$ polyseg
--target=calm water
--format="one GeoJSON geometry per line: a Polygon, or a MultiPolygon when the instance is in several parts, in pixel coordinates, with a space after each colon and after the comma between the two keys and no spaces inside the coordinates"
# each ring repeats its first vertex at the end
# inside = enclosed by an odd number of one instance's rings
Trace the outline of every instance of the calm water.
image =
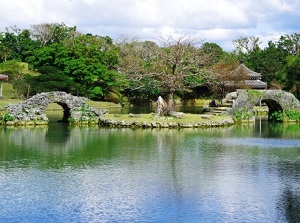
{"type": "MultiPolygon", "coordinates": [[[[136,114],[147,114],[153,112],[155,112],[156,108],[156,106],[146,105],[142,106],[129,106],[118,108],[113,108],[115,107],[109,108],[109,113],[114,114],[127,114],[131,113],[136,114]]],[[[201,105],[177,105],[179,106],[175,106],[175,111],[180,112],[196,114],[200,114],[203,113],[203,106],[201,105]]]]}
{"type": "Polygon", "coordinates": [[[286,125],[263,122],[258,122],[254,125],[236,126],[227,128],[205,129],[158,130],[142,129],[111,129],[95,127],[72,127],[60,124],[52,123],[47,127],[9,128],[0,127],[0,222],[7,223],[15,222],[26,223],[54,222],[58,223],[123,222],[300,222],[300,125],[286,125]]]}

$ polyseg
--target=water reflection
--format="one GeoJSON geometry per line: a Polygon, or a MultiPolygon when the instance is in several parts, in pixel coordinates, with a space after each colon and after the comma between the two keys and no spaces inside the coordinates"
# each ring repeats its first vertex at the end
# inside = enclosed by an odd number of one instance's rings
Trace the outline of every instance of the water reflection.
{"type": "Polygon", "coordinates": [[[293,190],[294,189],[286,188],[283,192],[281,198],[278,203],[277,205],[278,207],[279,213],[283,213],[286,221],[292,223],[296,223],[300,222],[300,211],[299,213],[300,207],[300,195],[298,190],[298,192],[293,190]]]}
{"type": "Polygon", "coordinates": [[[226,128],[200,129],[114,129],[97,127],[73,127],[54,122],[47,127],[0,128],[0,222],[152,222],[299,222],[299,198],[300,190],[299,186],[300,176],[299,125],[288,126],[262,122],[249,125],[233,126],[226,128]]]}
{"type": "Polygon", "coordinates": [[[299,131],[300,127],[299,123],[286,123],[274,122],[270,123],[267,119],[267,117],[258,117],[255,123],[255,127],[260,137],[279,138],[292,138],[297,139],[295,138],[300,138],[300,133],[299,131]]]}

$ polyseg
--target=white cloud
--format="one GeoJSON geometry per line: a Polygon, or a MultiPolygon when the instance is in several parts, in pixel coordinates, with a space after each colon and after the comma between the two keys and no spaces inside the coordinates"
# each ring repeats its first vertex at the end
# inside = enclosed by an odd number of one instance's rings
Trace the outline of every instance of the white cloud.
{"type": "Polygon", "coordinates": [[[200,0],[114,0],[13,0],[0,2],[0,28],[2,31],[6,27],[15,25],[21,28],[30,28],[30,25],[51,22],[64,23],[71,26],[76,25],[79,30],[85,33],[91,33],[101,35],[105,35],[115,38],[122,34],[137,35],[143,39],[152,40],[156,39],[164,35],[181,35],[185,34],[194,36],[209,42],[215,42],[221,45],[225,49],[230,49],[231,41],[241,36],[256,36],[265,39],[271,36],[280,36],[281,34],[299,32],[300,4],[299,0],[200,0]]]}

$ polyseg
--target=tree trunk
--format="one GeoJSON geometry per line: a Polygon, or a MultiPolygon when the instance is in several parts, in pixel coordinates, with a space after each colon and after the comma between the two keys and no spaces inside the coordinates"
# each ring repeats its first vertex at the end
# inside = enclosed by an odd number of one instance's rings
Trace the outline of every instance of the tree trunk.
{"type": "Polygon", "coordinates": [[[167,113],[168,115],[172,115],[175,111],[175,107],[174,96],[174,92],[172,91],[168,94],[167,105],[167,113]]]}

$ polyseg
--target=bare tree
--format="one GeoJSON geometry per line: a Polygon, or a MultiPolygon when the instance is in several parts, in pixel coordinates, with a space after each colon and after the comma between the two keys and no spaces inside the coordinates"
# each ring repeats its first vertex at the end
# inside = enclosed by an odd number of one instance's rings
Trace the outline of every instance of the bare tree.
{"type": "MultiPolygon", "coordinates": [[[[142,42],[139,37],[135,36],[121,36],[116,42],[120,49],[120,57],[121,59],[120,64],[119,71],[127,76],[131,83],[131,89],[134,90],[139,89],[145,87],[143,80],[148,77],[154,78],[156,72],[153,72],[152,66],[155,64],[155,61],[158,57],[160,53],[160,48],[156,43],[149,41],[142,42]]],[[[155,82],[155,79],[152,80],[155,82]]]]}
{"type": "Polygon", "coordinates": [[[207,61],[210,59],[210,55],[203,52],[200,46],[202,41],[200,41],[184,36],[176,39],[171,37],[160,39],[160,47],[156,44],[152,42],[132,42],[127,44],[126,50],[121,50],[121,71],[129,77],[129,79],[137,82],[146,77],[150,77],[166,92],[167,110],[167,114],[172,114],[174,111],[174,94],[176,90],[181,90],[192,85],[203,83],[207,79],[209,72],[206,68],[207,61]]]}
{"type": "Polygon", "coordinates": [[[259,37],[249,36],[251,37],[240,37],[237,39],[233,40],[233,44],[237,52],[244,52],[249,53],[260,48],[260,45],[262,42],[259,37]]]}
{"type": "Polygon", "coordinates": [[[33,38],[39,41],[42,47],[50,43],[56,42],[60,42],[66,39],[74,38],[80,34],[77,30],[76,32],[76,26],[72,27],[68,27],[63,23],[60,24],[56,23],[41,23],[43,24],[31,25],[31,27],[30,32],[33,38]]]}
{"type": "Polygon", "coordinates": [[[299,33],[295,33],[293,34],[288,34],[280,37],[280,38],[277,44],[281,47],[286,50],[291,54],[293,55],[297,55],[300,51],[300,35],[299,33]]]}
{"type": "Polygon", "coordinates": [[[174,94],[176,90],[181,90],[185,88],[193,87],[198,86],[206,82],[210,79],[210,71],[207,66],[211,58],[212,54],[206,52],[201,48],[202,40],[199,40],[184,36],[176,39],[169,37],[165,39],[161,39],[162,47],[159,63],[159,67],[158,71],[160,71],[157,76],[163,86],[167,91],[168,114],[172,114],[174,111],[174,94]]]}

